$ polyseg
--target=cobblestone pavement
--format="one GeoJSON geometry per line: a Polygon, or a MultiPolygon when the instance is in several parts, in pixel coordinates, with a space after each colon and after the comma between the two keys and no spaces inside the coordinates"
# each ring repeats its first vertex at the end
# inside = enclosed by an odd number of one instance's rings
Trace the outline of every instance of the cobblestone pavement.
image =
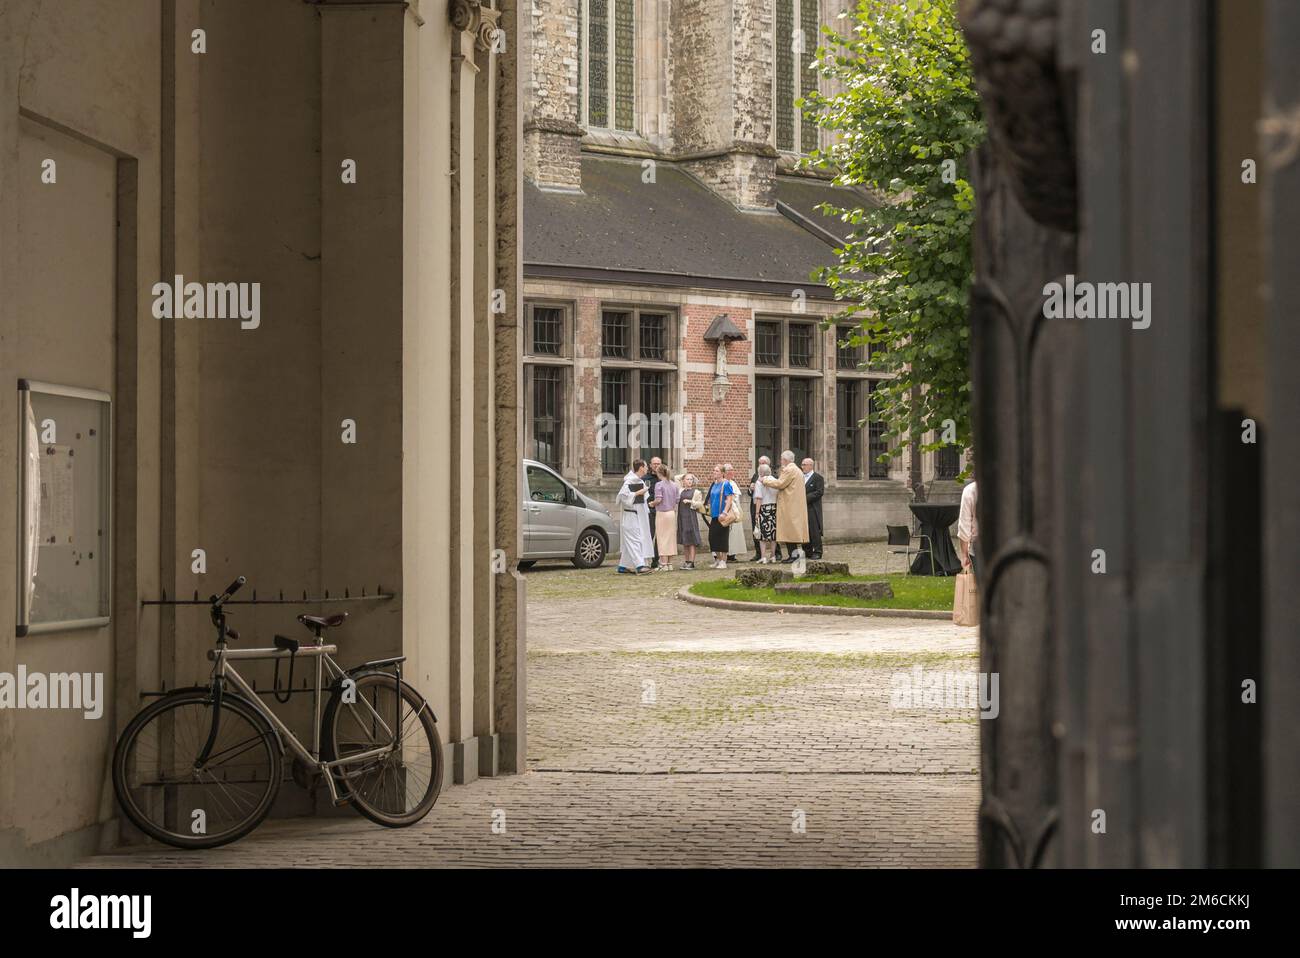
{"type": "MultiPolygon", "coordinates": [[[[915,669],[975,673],[976,633],[943,621],[739,612],[688,605],[674,598],[677,590],[697,578],[733,575],[732,569],[619,577],[611,566],[583,572],[564,564],[542,564],[525,574],[529,593],[529,773],[447,788],[427,820],[407,830],[385,830],[351,818],[270,822],[239,844],[203,853],[149,850],[92,859],[87,865],[218,866],[351,865],[416,866],[974,866],[978,796],[978,720],[974,709],[910,710],[890,708],[890,680],[915,669]]],[[[881,544],[827,547],[827,559],[848,559],[854,572],[882,571],[886,554],[881,544]]]]}

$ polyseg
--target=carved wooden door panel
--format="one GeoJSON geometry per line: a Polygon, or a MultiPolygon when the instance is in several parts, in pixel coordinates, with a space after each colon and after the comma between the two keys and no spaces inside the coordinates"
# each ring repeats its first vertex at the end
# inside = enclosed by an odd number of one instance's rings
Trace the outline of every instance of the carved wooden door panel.
{"type": "Polygon", "coordinates": [[[1211,112],[1208,1],[1068,0],[1049,2],[963,0],[961,11],[991,131],[975,178],[980,209],[971,313],[976,465],[980,487],[982,586],[981,670],[1000,674],[1000,717],[982,722],[981,863],[986,866],[1095,865],[1198,865],[1206,862],[1207,501],[1206,459],[1212,421],[1209,138],[1211,112]],[[1045,316],[1044,287],[1055,281],[1070,290],[1078,284],[1140,284],[1120,314],[1066,319],[1045,316]]]}

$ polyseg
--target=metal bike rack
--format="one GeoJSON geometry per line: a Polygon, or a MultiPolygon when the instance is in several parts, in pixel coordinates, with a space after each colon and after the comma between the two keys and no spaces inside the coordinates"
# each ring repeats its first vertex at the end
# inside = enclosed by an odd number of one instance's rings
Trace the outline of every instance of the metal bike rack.
{"type": "MultiPolygon", "coordinates": [[[[284,589],[278,590],[276,598],[259,598],[255,588],[252,593],[252,598],[243,600],[229,599],[224,605],[285,605],[307,606],[327,603],[384,601],[396,598],[396,593],[385,592],[380,584],[372,594],[363,585],[360,595],[352,596],[349,588],[345,587],[344,594],[331,596],[330,590],[324,590],[324,597],[311,597],[304,589],[301,598],[285,598],[284,589]]],[[[164,589],[159,599],[141,599],[141,606],[209,606],[212,600],[200,598],[199,593],[196,589],[192,599],[169,598],[164,589]]],[[[228,654],[233,658],[265,658],[269,660],[288,655],[240,655],[239,651],[260,651],[256,650],[231,650],[228,654]]],[[[314,690],[306,686],[307,678],[303,677],[304,687],[299,689],[282,689],[279,694],[298,694],[309,693],[314,690]]],[[[165,687],[161,690],[143,690],[139,693],[141,698],[159,697],[168,693],[165,687]]],[[[257,690],[255,680],[251,687],[261,696],[276,694],[273,690],[257,690]]],[[[301,652],[306,654],[308,649],[317,647],[304,646],[301,652]]]]}

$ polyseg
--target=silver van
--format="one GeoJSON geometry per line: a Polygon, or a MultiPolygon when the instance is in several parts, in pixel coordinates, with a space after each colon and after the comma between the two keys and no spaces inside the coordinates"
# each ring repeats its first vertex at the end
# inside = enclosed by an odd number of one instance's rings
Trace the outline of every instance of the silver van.
{"type": "Polygon", "coordinates": [[[600,567],[607,555],[620,551],[620,525],[600,503],[580,492],[549,467],[540,462],[524,459],[524,500],[522,504],[524,520],[523,553],[517,567],[525,570],[542,558],[569,558],[579,569],[600,567]]]}

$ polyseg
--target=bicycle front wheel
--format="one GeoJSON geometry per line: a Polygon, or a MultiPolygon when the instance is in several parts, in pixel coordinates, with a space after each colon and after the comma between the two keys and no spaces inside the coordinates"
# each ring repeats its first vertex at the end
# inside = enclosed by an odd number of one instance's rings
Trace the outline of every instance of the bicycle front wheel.
{"type": "Polygon", "coordinates": [[[335,774],[359,812],[376,823],[389,827],[404,827],[420,821],[433,807],[442,786],[444,764],[440,739],[430,708],[412,687],[387,673],[374,672],[352,677],[356,684],[352,694],[335,693],[323,719],[328,759],[358,758],[335,767],[335,774]]]}
{"type": "Polygon", "coordinates": [[[153,702],[132,719],[116,746],[112,768],[114,789],[122,811],[142,832],[171,846],[188,849],[209,848],[235,841],[252,831],[269,811],[280,787],[283,760],[275,733],[265,718],[241,698],[225,694],[221,701],[217,735],[207,759],[200,767],[195,764],[209,737],[214,719],[213,699],[209,689],[175,690],[153,702]]]}

